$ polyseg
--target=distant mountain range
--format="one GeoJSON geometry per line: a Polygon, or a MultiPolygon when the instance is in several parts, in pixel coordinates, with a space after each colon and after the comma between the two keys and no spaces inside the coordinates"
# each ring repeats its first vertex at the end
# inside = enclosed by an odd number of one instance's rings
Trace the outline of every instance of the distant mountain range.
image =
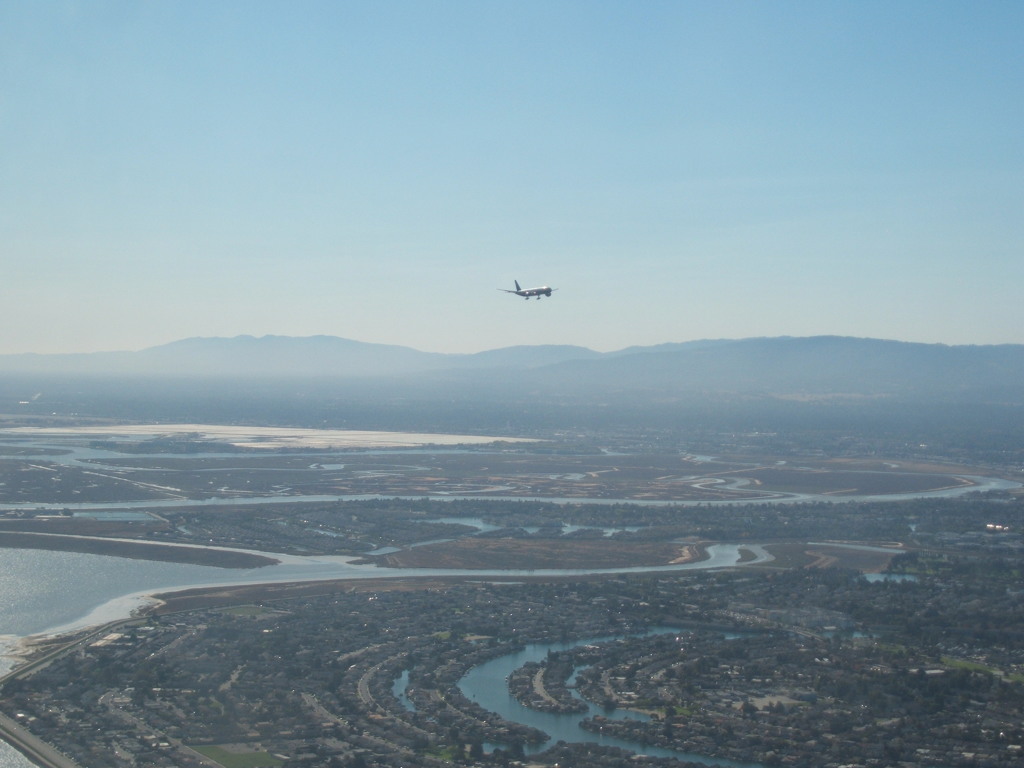
{"type": "Polygon", "coordinates": [[[429,371],[537,366],[577,359],[601,357],[599,353],[581,347],[563,346],[521,346],[470,354],[450,354],[423,352],[409,347],[362,342],[333,336],[290,337],[269,335],[261,337],[244,335],[231,338],[190,338],[134,352],[110,352],[44,355],[30,354],[0,355],[0,373],[42,373],[51,374],[211,377],[304,377],[361,378],[405,375],[429,371]]]}
{"type": "Polygon", "coordinates": [[[954,346],[832,336],[709,340],[635,347],[605,354],[574,345],[515,346],[472,354],[429,353],[401,346],[368,343],[335,337],[240,336],[233,338],[192,338],[139,351],[59,355],[0,355],[0,376],[116,377],[381,380],[427,386],[525,388],[551,395],[645,392],[672,395],[722,393],[791,398],[850,397],[914,397],[1024,404],[1024,345],[954,346]]]}

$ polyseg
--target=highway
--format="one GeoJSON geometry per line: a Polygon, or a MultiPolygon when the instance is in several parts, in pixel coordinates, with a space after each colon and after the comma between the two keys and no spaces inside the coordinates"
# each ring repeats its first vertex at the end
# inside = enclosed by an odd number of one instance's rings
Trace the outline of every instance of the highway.
{"type": "MultiPolygon", "coordinates": [[[[32,734],[15,720],[0,713],[0,737],[26,756],[32,762],[41,768],[82,768],[76,762],[32,734]]],[[[55,658],[84,643],[94,641],[97,637],[115,630],[137,620],[133,619],[121,619],[95,628],[90,631],[28,663],[19,666],[0,678],[0,687],[7,681],[29,675],[48,664],[55,658]]]]}
{"type": "Polygon", "coordinates": [[[14,720],[0,713],[0,737],[9,743],[40,768],[82,768],[77,763],[33,735],[14,720]]]}

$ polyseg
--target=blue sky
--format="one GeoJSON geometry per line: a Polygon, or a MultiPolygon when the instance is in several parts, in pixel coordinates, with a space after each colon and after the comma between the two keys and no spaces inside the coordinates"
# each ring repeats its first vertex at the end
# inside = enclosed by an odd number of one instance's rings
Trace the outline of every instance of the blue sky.
{"type": "Polygon", "coordinates": [[[833,334],[955,344],[1024,343],[1024,3],[1006,1],[706,2],[416,0],[149,2],[29,0],[0,4],[0,324],[0,353],[139,349],[191,336],[325,334],[446,352],[471,352],[519,344],[577,344],[600,350],[704,338],[833,334]],[[551,299],[527,301],[498,292],[514,281],[559,287],[551,299]]]}

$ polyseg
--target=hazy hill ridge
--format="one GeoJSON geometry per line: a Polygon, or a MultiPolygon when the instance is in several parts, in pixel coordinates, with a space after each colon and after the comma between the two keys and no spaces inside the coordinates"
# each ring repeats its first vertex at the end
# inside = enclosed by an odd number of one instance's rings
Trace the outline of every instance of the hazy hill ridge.
{"type": "Polygon", "coordinates": [[[1024,345],[954,346],[832,336],[706,340],[632,348],[606,353],[569,345],[517,346],[469,354],[429,353],[401,346],[361,342],[337,337],[240,336],[233,338],[191,338],[135,352],[116,352],[67,355],[0,355],[0,375],[125,376],[201,378],[374,378],[417,379],[483,386],[495,381],[560,392],[629,391],[715,391],[800,394],[962,396],[969,393],[1007,402],[1024,401],[1024,345]]]}
{"type": "Polygon", "coordinates": [[[245,335],[231,338],[211,337],[190,338],[134,352],[109,352],[43,355],[34,354],[0,355],[0,373],[22,373],[206,377],[243,376],[270,377],[373,377],[399,375],[438,370],[531,367],[569,360],[601,357],[600,353],[581,347],[548,345],[511,347],[472,354],[451,354],[424,352],[409,347],[363,342],[332,336],[287,337],[270,335],[261,337],[245,335]]]}

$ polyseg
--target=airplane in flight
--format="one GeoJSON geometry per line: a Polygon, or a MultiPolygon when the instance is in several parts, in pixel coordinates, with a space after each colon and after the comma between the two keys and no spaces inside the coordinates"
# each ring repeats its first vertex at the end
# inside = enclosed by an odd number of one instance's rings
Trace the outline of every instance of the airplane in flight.
{"type": "Polygon", "coordinates": [[[526,289],[522,289],[517,281],[514,281],[515,285],[515,290],[503,289],[497,289],[505,292],[515,294],[528,300],[532,297],[536,297],[538,300],[543,296],[550,297],[553,291],[558,289],[544,286],[526,289]]]}

